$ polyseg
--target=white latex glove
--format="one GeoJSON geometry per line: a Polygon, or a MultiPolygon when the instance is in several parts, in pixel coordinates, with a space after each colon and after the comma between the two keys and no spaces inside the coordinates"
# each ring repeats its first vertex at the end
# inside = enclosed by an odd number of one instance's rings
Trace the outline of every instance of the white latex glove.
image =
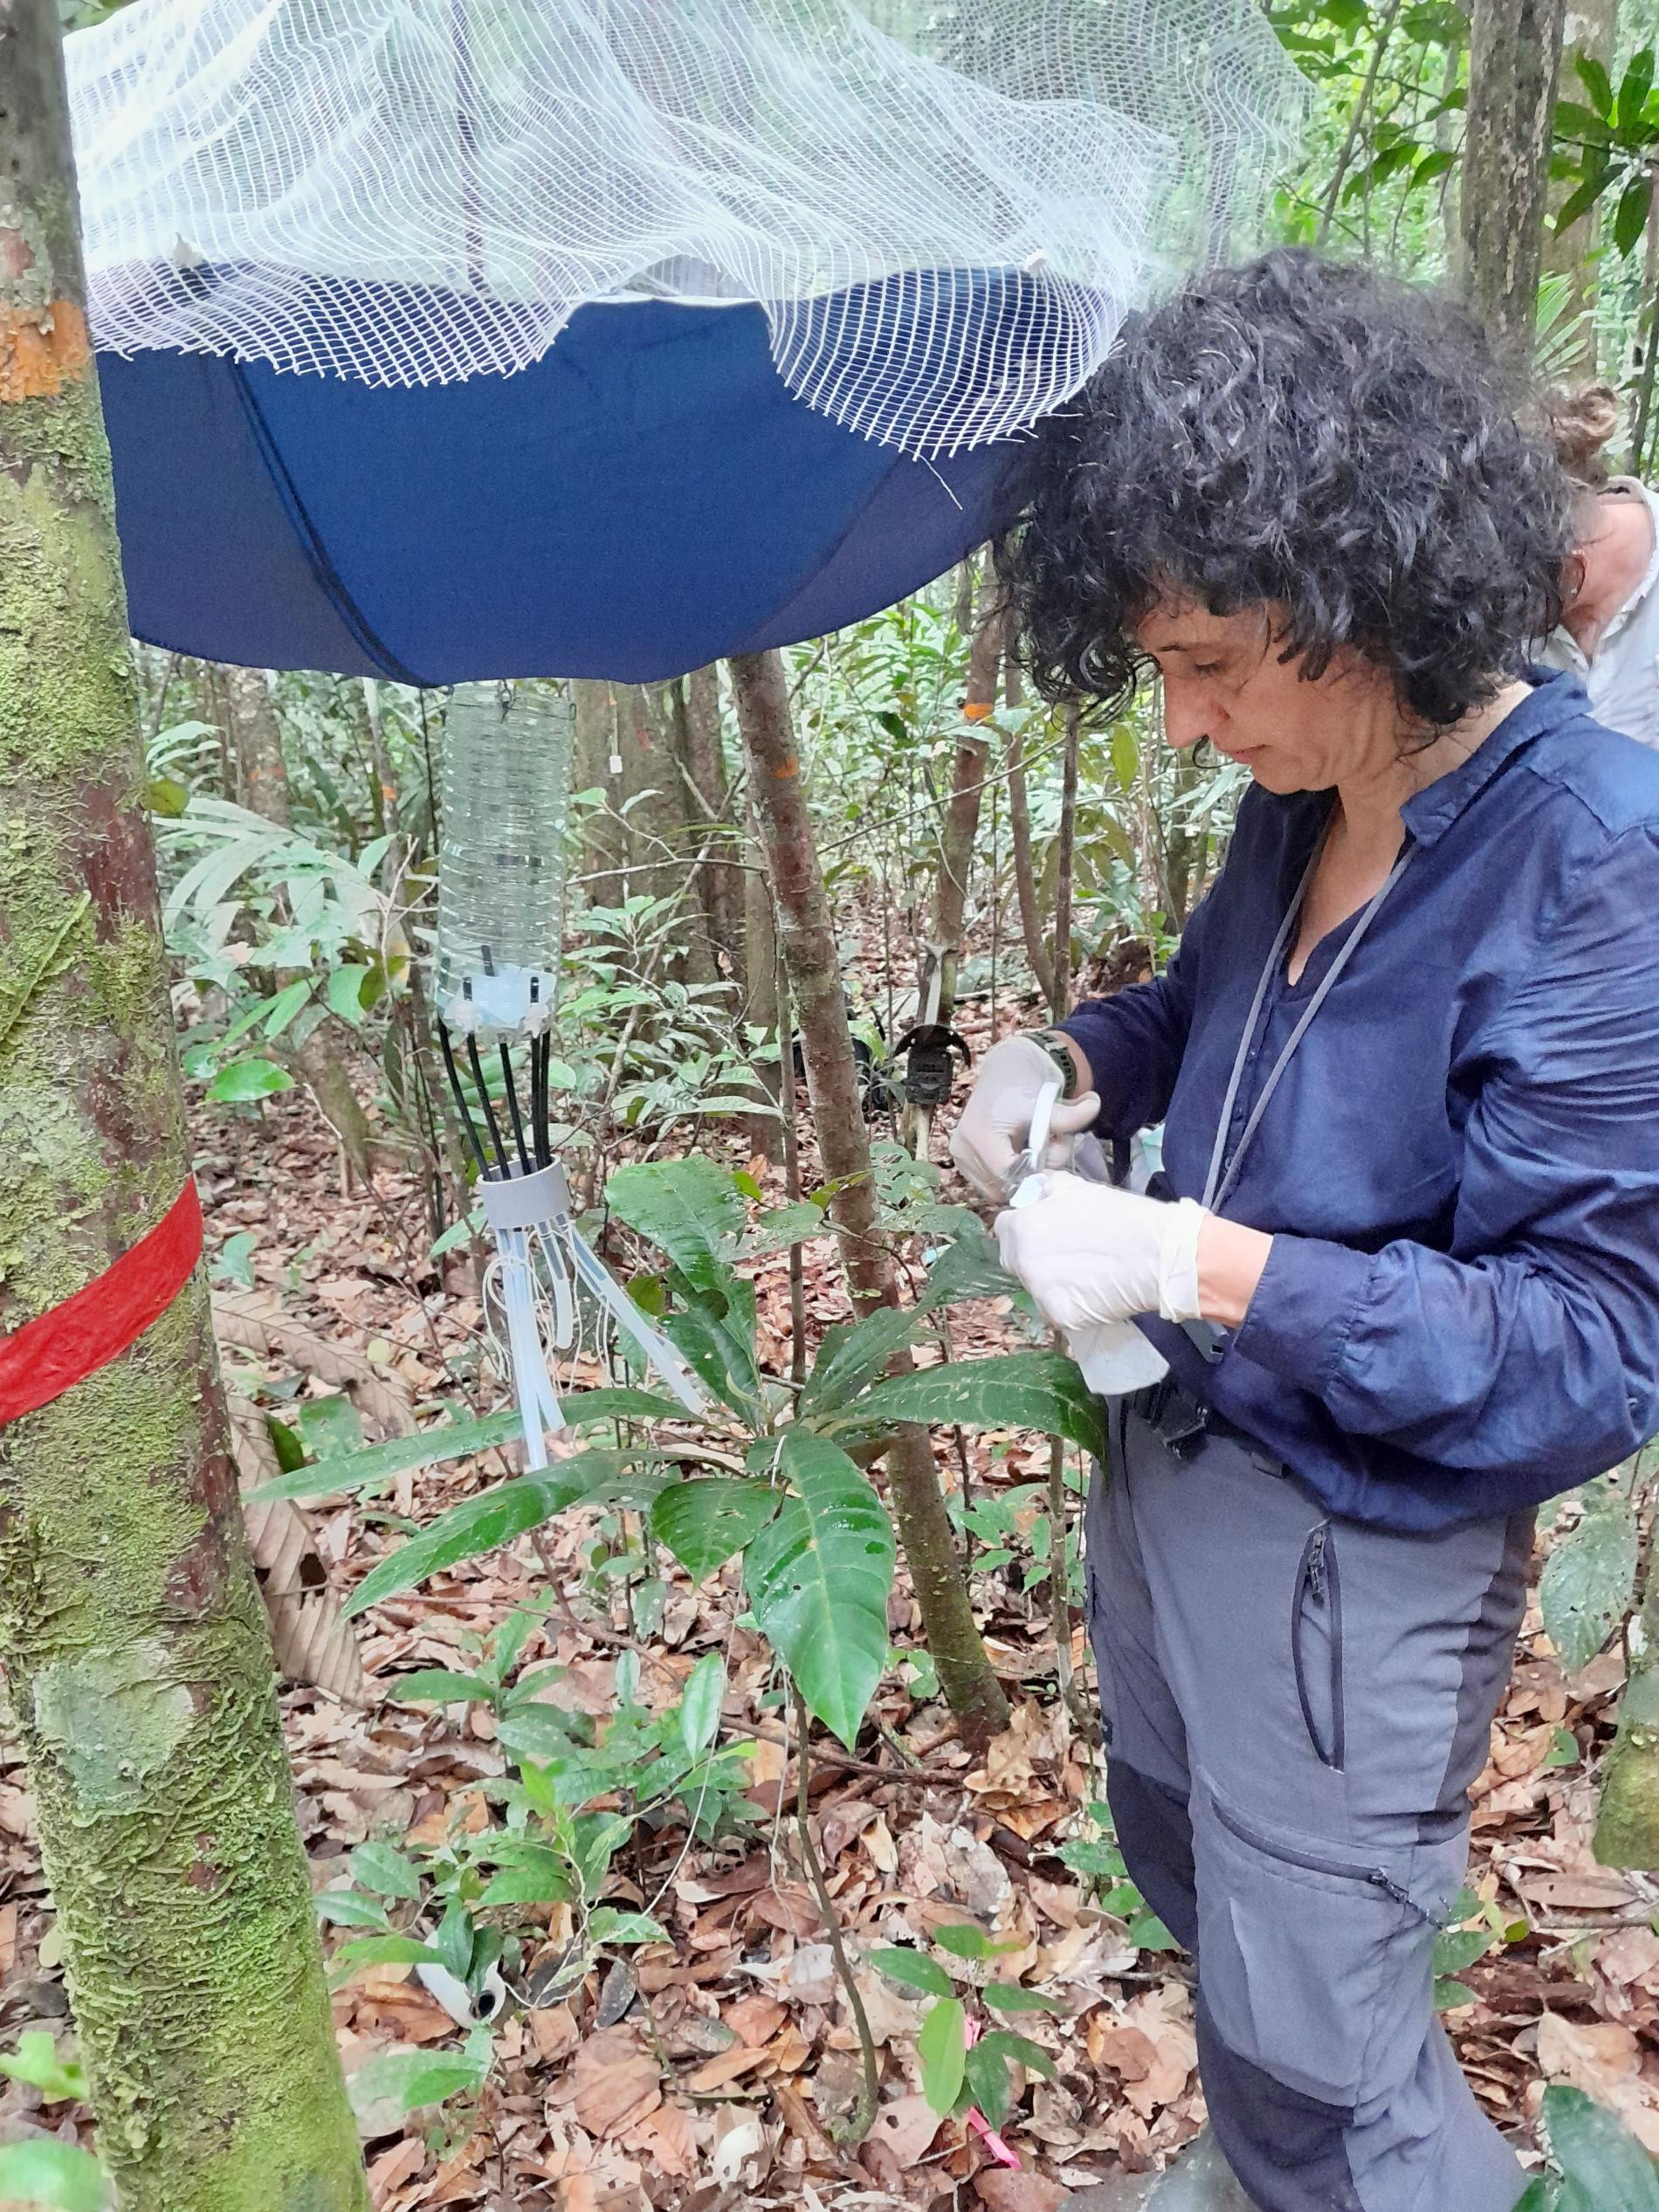
{"type": "Polygon", "coordinates": [[[997,1216],[995,1229],[1002,1264],[1020,1278],[1049,1322],[1069,1333],[1151,1313],[1174,1322],[1200,1318],[1197,1283],[1197,1244],[1206,1212],[1190,1198],[1170,1203],[1084,1181],[1073,1174],[1045,1172],[1042,1197],[997,1216]]]}
{"type": "MultiPolygon", "coordinates": [[[[1043,1091],[1057,1078],[1055,1064],[1043,1048],[1028,1037],[1017,1035],[1002,1040],[985,1055],[962,1116],[951,1134],[950,1151],[955,1166],[983,1197],[1000,1200],[1006,1196],[1006,1176],[1015,1157],[1028,1141],[1034,1110],[1043,1091]]],[[[1071,1099],[1056,1099],[1043,1165],[1060,1168],[1069,1166],[1076,1137],[1093,1122],[1101,1109],[1098,1095],[1091,1090],[1071,1099]]]]}

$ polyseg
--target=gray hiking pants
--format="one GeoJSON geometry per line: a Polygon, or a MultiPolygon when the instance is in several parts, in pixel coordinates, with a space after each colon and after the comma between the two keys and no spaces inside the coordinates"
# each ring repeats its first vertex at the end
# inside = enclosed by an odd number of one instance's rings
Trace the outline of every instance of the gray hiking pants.
{"type": "Polygon", "coordinates": [[[1210,1436],[1177,1455],[1144,1420],[1112,1402],[1110,1478],[1097,1478],[1085,1528],[1089,1607],[1109,1748],[1108,1789],[1120,1848],[1141,1892],[1198,1961],[1197,2029],[1201,2079],[1218,2142],[1260,2212],[1510,2212],[1525,2188],[1522,2168],[1476,2103],[1432,2009],[1432,1947],[1466,1869],[1469,1786],[1482,1768],[1525,1602],[1532,1514],[1406,1536],[1331,1519],[1275,1461],[1231,1437],[1210,1436]]]}

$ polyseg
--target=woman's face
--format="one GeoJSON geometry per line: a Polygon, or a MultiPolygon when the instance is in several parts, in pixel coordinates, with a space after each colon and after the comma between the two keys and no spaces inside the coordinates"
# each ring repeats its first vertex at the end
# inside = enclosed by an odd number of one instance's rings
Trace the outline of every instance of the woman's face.
{"type": "Polygon", "coordinates": [[[1338,651],[1324,674],[1310,681],[1301,674],[1301,656],[1282,658],[1283,613],[1265,603],[1220,617],[1187,599],[1160,601],[1135,628],[1135,641],[1157,664],[1163,679],[1166,731],[1171,743],[1183,750],[1207,737],[1218,751],[1248,767],[1256,781],[1275,793],[1329,789],[1351,780],[1383,751],[1392,759],[1396,752],[1401,717],[1391,684],[1383,672],[1353,651],[1338,651]]]}

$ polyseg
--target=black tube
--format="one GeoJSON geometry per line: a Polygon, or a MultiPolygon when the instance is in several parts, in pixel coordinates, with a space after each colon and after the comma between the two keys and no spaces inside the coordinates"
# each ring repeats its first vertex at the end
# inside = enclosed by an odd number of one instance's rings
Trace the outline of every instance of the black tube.
{"type": "Polygon", "coordinates": [[[499,1048],[507,1102],[515,1142],[522,1173],[527,1176],[531,1171],[531,1159],[526,1142],[516,1085],[507,1043],[503,1038],[499,1048]]]}
{"type": "Polygon", "coordinates": [[[453,1096],[468,1143],[481,1177],[488,1177],[489,1169],[459,1075],[447,1026],[440,1021],[437,1026],[444,1062],[453,1096]]]}
{"type": "Polygon", "coordinates": [[[505,1143],[489,1093],[475,1036],[469,1034],[466,1042],[469,1063],[499,1163],[499,1177],[504,1180],[510,1175],[510,1165],[505,1143]]]}
{"type": "Polygon", "coordinates": [[[549,1120],[549,1071],[551,1051],[551,1035],[546,1031],[531,1040],[533,1139],[538,1167],[551,1165],[549,1120]]]}

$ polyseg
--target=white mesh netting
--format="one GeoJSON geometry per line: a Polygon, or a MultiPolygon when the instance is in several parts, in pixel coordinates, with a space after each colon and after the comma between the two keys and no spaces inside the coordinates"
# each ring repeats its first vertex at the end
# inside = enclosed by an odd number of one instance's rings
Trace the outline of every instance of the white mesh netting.
{"type": "Polygon", "coordinates": [[[138,0],[66,44],[94,331],[104,348],[205,349],[390,385],[514,370],[540,355],[581,304],[639,295],[761,302],[779,371],[800,397],[866,436],[919,452],[951,451],[1013,431],[1075,389],[1107,350],[1126,307],[1160,269],[1233,248],[1298,110],[1301,86],[1255,0],[138,0]]]}

